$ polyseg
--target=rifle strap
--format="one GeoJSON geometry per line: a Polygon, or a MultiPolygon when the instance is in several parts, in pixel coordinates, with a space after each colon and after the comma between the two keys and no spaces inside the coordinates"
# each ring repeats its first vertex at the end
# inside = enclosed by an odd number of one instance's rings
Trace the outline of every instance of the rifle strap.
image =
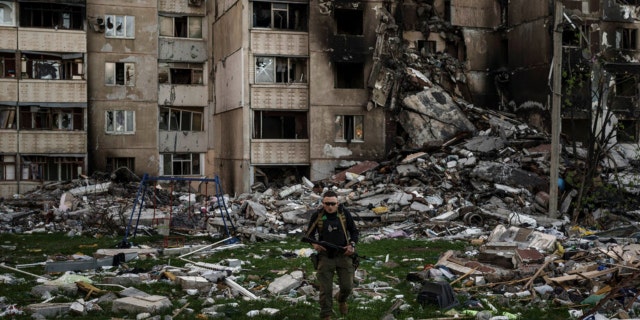
{"type": "MultiPolygon", "coordinates": [[[[318,212],[317,218],[308,230],[306,236],[309,237],[311,233],[314,228],[318,227],[318,233],[320,234],[322,231],[323,223],[322,219],[324,216],[324,209],[320,209],[318,212]]],[[[349,242],[349,238],[347,233],[346,224],[346,218],[344,213],[341,209],[338,212],[338,217],[342,227],[344,233],[345,239],[345,241],[349,242]]]]}

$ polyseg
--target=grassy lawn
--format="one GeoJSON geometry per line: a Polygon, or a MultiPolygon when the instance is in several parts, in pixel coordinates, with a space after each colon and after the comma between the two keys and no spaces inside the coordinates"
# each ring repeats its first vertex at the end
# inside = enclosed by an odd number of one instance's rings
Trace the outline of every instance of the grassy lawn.
{"type": "MultiPolygon", "coordinates": [[[[228,319],[317,319],[319,312],[318,302],[310,298],[290,297],[299,299],[294,302],[286,297],[275,297],[266,289],[274,279],[297,270],[302,271],[312,285],[314,274],[310,260],[297,254],[310,247],[295,237],[290,237],[283,241],[246,242],[244,246],[204,255],[197,253],[187,258],[193,261],[211,263],[221,263],[227,259],[237,259],[243,261],[242,270],[236,274],[235,282],[248,289],[261,299],[250,300],[241,296],[231,297],[223,285],[219,285],[207,302],[206,295],[189,295],[171,282],[160,279],[134,286],[140,290],[169,297],[173,304],[173,309],[164,313],[169,314],[188,303],[189,305],[174,319],[207,319],[201,313],[202,309],[216,305],[227,305],[216,310],[228,319]],[[247,316],[248,311],[272,308],[280,310],[274,315],[247,316]]],[[[419,283],[407,281],[407,274],[425,269],[425,265],[436,263],[441,253],[447,250],[464,250],[468,242],[430,241],[426,239],[415,239],[400,238],[377,240],[359,244],[358,250],[363,259],[360,266],[361,277],[350,303],[350,314],[342,319],[381,319],[400,298],[405,303],[394,311],[395,319],[431,319],[448,316],[436,306],[428,305],[423,307],[416,300],[419,283]]],[[[62,234],[33,234],[29,235],[1,234],[0,239],[0,255],[7,266],[44,262],[48,258],[60,259],[73,254],[93,255],[97,249],[115,248],[122,239],[114,237],[67,236],[62,234]]],[[[484,296],[488,289],[476,290],[472,287],[463,287],[460,282],[453,285],[461,304],[453,309],[460,311],[465,309],[464,302],[470,299],[478,300],[486,297],[498,310],[497,315],[505,311],[521,315],[520,319],[568,319],[567,309],[550,307],[543,301],[517,300],[484,296]]],[[[0,286],[0,297],[4,297],[4,304],[16,304],[20,309],[29,304],[42,302],[42,298],[33,296],[28,292],[37,284],[36,277],[0,267],[0,275],[7,274],[18,280],[0,286]]],[[[183,267],[186,263],[173,256],[160,256],[156,259],[134,260],[127,263],[128,268],[149,272],[153,276],[158,274],[157,266],[183,267]]],[[[133,319],[136,315],[112,314],[110,305],[104,305],[102,311],[67,317],[99,319],[126,318],[133,319]]],[[[137,236],[134,244],[160,248],[163,244],[163,238],[159,236],[147,237],[137,236]]],[[[186,238],[186,243],[203,244],[215,243],[218,239],[202,238],[186,238]]],[[[50,302],[68,302],[85,297],[81,291],[75,298],[61,295],[50,302]]],[[[38,265],[20,270],[38,275],[44,275],[44,267],[38,265]]],[[[88,275],[96,283],[100,283],[103,274],[99,272],[88,275]]],[[[11,316],[16,319],[28,319],[29,315],[11,316]]],[[[107,290],[118,291],[116,287],[107,290]]]]}

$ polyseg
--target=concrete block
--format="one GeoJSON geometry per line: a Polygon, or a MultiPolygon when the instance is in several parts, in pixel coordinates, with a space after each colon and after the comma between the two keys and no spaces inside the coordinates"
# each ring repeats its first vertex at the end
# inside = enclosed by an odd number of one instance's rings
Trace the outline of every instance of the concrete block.
{"type": "Polygon", "coordinates": [[[32,304],[25,307],[25,310],[29,313],[35,314],[39,314],[47,318],[52,318],[68,314],[70,309],[71,303],[39,303],[35,304],[32,304]]]}
{"type": "Polygon", "coordinates": [[[200,276],[177,276],[176,279],[176,283],[181,286],[183,290],[195,289],[202,292],[206,292],[210,290],[213,284],[205,278],[200,276]]]}
{"type": "Polygon", "coordinates": [[[156,313],[171,307],[171,301],[167,297],[155,295],[151,295],[144,297],[126,297],[118,299],[113,301],[112,310],[114,312],[142,313],[143,312],[156,313]]]}
{"type": "Polygon", "coordinates": [[[288,293],[292,289],[297,288],[302,282],[291,275],[287,274],[275,279],[270,285],[269,283],[268,289],[271,293],[276,294],[288,293]]]}

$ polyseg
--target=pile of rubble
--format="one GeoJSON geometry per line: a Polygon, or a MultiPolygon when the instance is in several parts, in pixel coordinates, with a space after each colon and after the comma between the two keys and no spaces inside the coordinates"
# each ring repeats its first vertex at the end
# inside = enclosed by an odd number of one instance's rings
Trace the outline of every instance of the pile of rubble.
{"type": "MultiPolygon", "coordinates": [[[[603,227],[598,231],[570,225],[576,191],[571,185],[561,183],[560,218],[548,216],[549,139],[543,134],[505,115],[454,103],[445,93],[433,87],[403,102],[429,117],[406,116],[405,124],[414,123],[412,141],[423,141],[421,148],[394,150],[385,161],[344,162],[331,179],[313,182],[305,178],[284,187],[256,186],[253,192],[232,197],[198,193],[194,183],[157,184],[140,195],[145,201],[132,197],[140,190],[140,179],[126,169],[69,182],[50,183],[27,195],[4,200],[0,205],[0,232],[22,233],[47,232],[122,234],[149,233],[207,233],[221,237],[232,234],[250,241],[279,240],[305,230],[310,210],[319,206],[322,192],[330,188],[339,194],[344,206],[349,208],[363,233],[362,242],[373,241],[386,237],[417,237],[466,240],[475,246],[468,252],[445,252],[436,265],[406,276],[408,281],[432,285],[422,290],[426,297],[434,296],[444,310],[456,304],[455,296],[447,298],[448,283],[464,282],[464,293],[483,291],[503,297],[506,305],[511,297],[529,298],[532,308],[546,300],[568,306],[590,304],[601,313],[626,319],[635,313],[639,232],[635,220],[640,212],[633,187],[635,158],[628,145],[612,149],[616,159],[603,164],[602,184],[619,188],[626,200],[612,199],[601,207],[579,212],[584,221],[594,221],[603,227]],[[135,203],[142,204],[139,212],[131,209],[135,203]],[[626,210],[618,204],[636,203],[626,210]],[[421,121],[429,119],[428,127],[421,121]]],[[[273,281],[266,292],[243,287],[234,281],[239,262],[232,259],[215,265],[190,262],[188,270],[160,266],[155,275],[179,284],[187,291],[201,292],[211,290],[213,284],[223,281],[231,293],[254,299],[261,295],[291,295],[294,300],[317,294],[302,273],[293,272],[273,281]]],[[[114,265],[138,257],[159,254],[159,249],[119,248],[77,261],[47,264],[47,270],[53,272],[93,268],[103,265],[114,265]]],[[[152,314],[171,305],[165,297],[124,290],[120,296],[105,295],[117,310],[152,314]]],[[[63,305],[30,305],[30,312],[47,315],[65,312],[87,313],[103,301],[83,301],[63,305]]],[[[356,291],[356,302],[360,291],[382,292],[389,283],[367,283],[363,274],[359,272],[360,286],[356,291]]],[[[116,277],[113,284],[126,288],[151,275],[128,274],[116,277]]],[[[62,289],[101,292],[86,280],[73,278],[71,288],[62,289]]],[[[482,311],[493,308],[487,300],[463,307],[477,311],[477,319],[489,319],[482,311]]],[[[582,152],[563,152],[564,165],[574,161],[582,152]]],[[[48,284],[35,290],[60,290],[60,284],[48,284]]],[[[206,314],[215,314],[217,306],[201,311],[206,314]]],[[[256,310],[257,314],[278,312],[274,310],[256,310]]],[[[584,311],[576,309],[573,316],[578,317],[584,311]]],[[[7,306],[4,312],[19,312],[7,306]]],[[[201,249],[184,248],[187,252],[201,249]]]]}

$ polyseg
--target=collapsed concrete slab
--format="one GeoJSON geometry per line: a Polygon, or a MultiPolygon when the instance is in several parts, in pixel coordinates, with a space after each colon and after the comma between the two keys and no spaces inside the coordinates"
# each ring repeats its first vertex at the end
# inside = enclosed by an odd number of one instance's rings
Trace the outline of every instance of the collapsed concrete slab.
{"type": "Polygon", "coordinates": [[[448,140],[459,134],[466,133],[475,133],[477,128],[468,120],[455,103],[447,92],[438,87],[434,86],[416,94],[404,98],[402,102],[405,108],[398,114],[398,120],[411,139],[410,144],[415,147],[421,147],[431,142],[448,140]]]}

